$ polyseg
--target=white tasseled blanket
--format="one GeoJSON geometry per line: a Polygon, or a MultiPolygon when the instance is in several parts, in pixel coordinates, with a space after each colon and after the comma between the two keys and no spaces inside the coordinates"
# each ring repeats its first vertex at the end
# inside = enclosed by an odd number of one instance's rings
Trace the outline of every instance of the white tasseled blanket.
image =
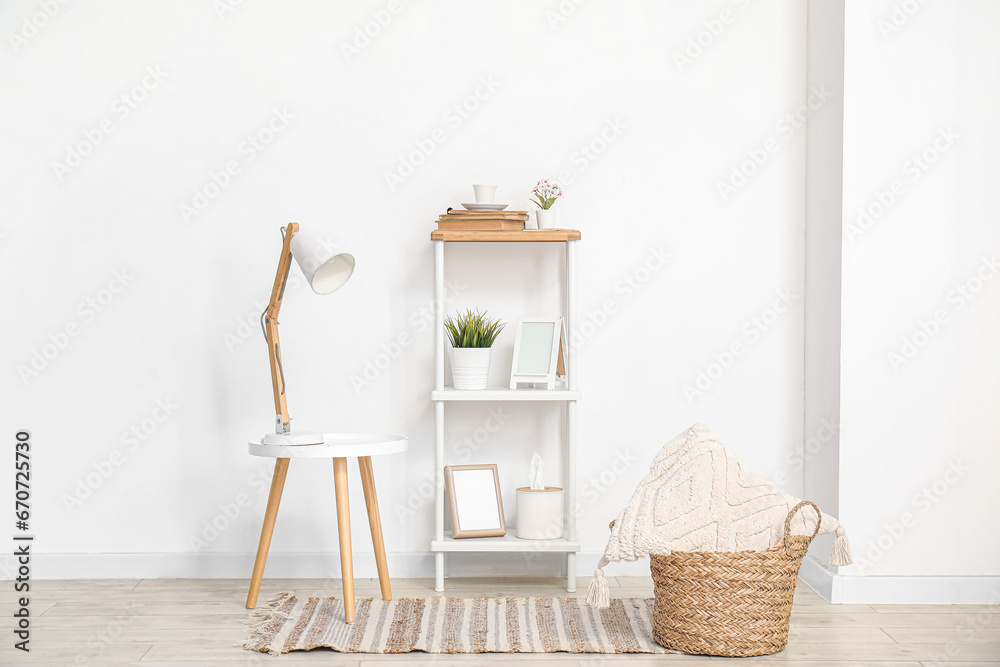
{"type": "MultiPolygon", "coordinates": [[[[651,554],[667,555],[672,551],[718,551],[765,550],[782,539],[785,517],[800,501],[756,475],[705,425],[696,424],[669,442],[653,460],[649,473],[638,486],[628,505],[617,517],[593,585],[604,585],[602,567],[613,561],[633,561],[651,554]]],[[[849,548],[843,528],[833,516],[823,514],[819,533],[838,532],[830,562],[836,565],[850,564],[849,548]]],[[[806,506],[796,514],[791,524],[792,534],[811,535],[816,525],[815,512],[806,506]]],[[[607,596],[596,595],[598,602],[607,596]]]]}

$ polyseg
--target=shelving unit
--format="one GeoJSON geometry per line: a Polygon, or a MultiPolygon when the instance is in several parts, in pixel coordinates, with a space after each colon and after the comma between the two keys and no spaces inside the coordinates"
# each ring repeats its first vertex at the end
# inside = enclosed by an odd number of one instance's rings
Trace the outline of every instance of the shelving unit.
{"type": "Polygon", "coordinates": [[[577,386],[576,356],[570,349],[565,356],[566,382],[564,387],[552,389],[494,387],[481,391],[463,391],[444,386],[445,359],[444,308],[445,244],[450,243],[526,243],[563,243],[565,247],[565,320],[568,340],[572,341],[576,326],[576,246],[582,236],[578,230],[556,229],[513,232],[476,231],[435,231],[431,234],[435,259],[435,387],[430,396],[435,405],[435,461],[436,469],[435,532],[430,548],[435,555],[435,591],[444,592],[445,556],[447,552],[512,552],[565,553],[567,568],[567,592],[576,591],[576,554],[579,550],[575,512],[576,486],[577,409],[580,393],[577,386]],[[508,525],[506,536],[498,537],[453,539],[444,527],[446,510],[444,490],[445,442],[445,405],[450,402],[473,402],[477,401],[535,401],[566,404],[566,421],[563,436],[565,451],[565,467],[562,485],[564,489],[564,533],[562,538],[550,540],[523,540],[516,537],[516,528],[508,525]]]}

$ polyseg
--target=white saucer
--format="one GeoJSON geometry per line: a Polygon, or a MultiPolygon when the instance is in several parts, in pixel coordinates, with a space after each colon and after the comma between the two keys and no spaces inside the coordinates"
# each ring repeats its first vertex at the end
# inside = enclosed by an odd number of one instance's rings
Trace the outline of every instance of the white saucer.
{"type": "Polygon", "coordinates": [[[497,204],[475,203],[463,203],[462,206],[466,209],[472,211],[482,210],[485,211],[500,211],[506,209],[510,204],[497,204]]]}

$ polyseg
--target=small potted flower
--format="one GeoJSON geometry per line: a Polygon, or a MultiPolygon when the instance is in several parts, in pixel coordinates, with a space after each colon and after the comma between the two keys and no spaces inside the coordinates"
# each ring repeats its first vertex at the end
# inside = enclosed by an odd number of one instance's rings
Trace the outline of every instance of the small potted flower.
{"type": "Polygon", "coordinates": [[[538,181],[532,193],[534,197],[531,201],[540,207],[536,212],[536,221],[538,229],[555,229],[555,212],[551,208],[558,198],[563,195],[561,188],[557,183],[546,179],[538,181]]]}
{"type": "Polygon", "coordinates": [[[443,322],[451,345],[450,355],[454,388],[464,390],[483,390],[487,388],[492,345],[506,324],[497,320],[488,318],[486,314],[467,310],[465,314],[458,314],[454,317],[449,317],[443,322]]]}

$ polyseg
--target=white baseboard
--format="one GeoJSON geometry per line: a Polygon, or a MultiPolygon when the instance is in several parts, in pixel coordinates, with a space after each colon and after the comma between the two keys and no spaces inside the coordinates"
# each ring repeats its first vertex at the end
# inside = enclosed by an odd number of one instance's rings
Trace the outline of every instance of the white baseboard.
{"type": "Polygon", "coordinates": [[[836,573],[829,569],[818,561],[807,554],[803,559],[799,572],[799,578],[804,581],[816,592],[828,602],[835,602],[833,594],[833,583],[836,573]]]}
{"type": "MultiPolygon", "coordinates": [[[[252,570],[254,553],[181,552],[177,553],[37,553],[32,555],[31,576],[36,579],[171,578],[247,578],[252,570]]],[[[466,577],[490,575],[501,576],[566,576],[565,555],[556,553],[530,554],[450,553],[447,558],[447,577],[466,577]]],[[[272,552],[268,557],[266,572],[267,577],[340,578],[339,553],[290,553],[272,552]]],[[[425,578],[434,577],[434,559],[432,553],[391,553],[386,555],[392,577],[425,578]]],[[[353,561],[355,578],[377,577],[374,553],[355,551],[353,561]]],[[[609,567],[608,576],[649,576],[649,562],[645,559],[632,563],[616,563],[609,567]]],[[[601,554],[596,552],[577,553],[577,574],[584,576],[591,575],[601,554]]],[[[17,568],[12,556],[0,556],[0,580],[10,580],[16,576],[17,568]]]]}
{"type": "Polygon", "coordinates": [[[826,600],[835,604],[1000,604],[1000,576],[891,576],[877,575],[863,576],[839,574],[807,554],[800,569],[800,578],[826,600]]]}
{"type": "MultiPolygon", "coordinates": [[[[1000,576],[858,576],[838,574],[807,554],[800,569],[800,577],[826,600],[836,604],[975,604],[1000,603],[1000,576]]],[[[247,578],[252,570],[254,554],[250,553],[187,553],[106,553],[90,554],[72,553],[54,554],[38,553],[32,555],[31,576],[36,579],[173,578],[247,578]]],[[[561,554],[526,554],[448,553],[447,577],[496,576],[565,576],[565,557],[561,554]]],[[[339,553],[276,553],[269,554],[266,577],[340,578],[339,553]]],[[[432,553],[391,553],[387,555],[391,577],[426,578],[434,577],[434,558],[432,553]]],[[[611,563],[604,571],[607,576],[650,576],[648,558],[632,562],[611,563]]],[[[354,571],[357,578],[377,578],[373,552],[354,552],[354,571]]],[[[577,575],[590,576],[601,554],[596,552],[582,552],[577,555],[577,575]]],[[[0,557],[0,579],[11,580],[18,574],[13,556],[0,557]]]]}

